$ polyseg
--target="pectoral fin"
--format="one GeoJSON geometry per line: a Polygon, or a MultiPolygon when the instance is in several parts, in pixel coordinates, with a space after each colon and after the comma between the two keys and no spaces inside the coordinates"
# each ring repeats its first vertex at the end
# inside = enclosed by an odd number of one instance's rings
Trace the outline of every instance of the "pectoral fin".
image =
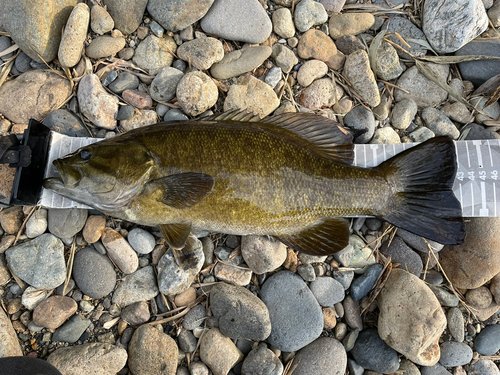
{"type": "Polygon", "coordinates": [[[348,245],[349,241],[349,228],[348,223],[345,219],[339,218],[328,218],[296,234],[290,235],[283,235],[277,236],[280,241],[295,250],[303,252],[308,254],[320,256],[327,255],[340,251],[348,245]]]}
{"type": "Polygon", "coordinates": [[[189,235],[191,231],[191,223],[187,224],[166,224],[160,225],[160,229],[166,241],[171,248],[177,250],[184,248],[189,235]]]}
{"type": "Polygon", "coordinates": [[[149,182],[150,188],[161,188],[163,191],[163,195],[161,199],[158,199],[164,204],[177,209],[186,209],[198,203],[206,196],[212,192],[214,186],[215,180],[214,178],[208,175],[200,173],[193,173],[189,172],[172,175],[149,182]]]}

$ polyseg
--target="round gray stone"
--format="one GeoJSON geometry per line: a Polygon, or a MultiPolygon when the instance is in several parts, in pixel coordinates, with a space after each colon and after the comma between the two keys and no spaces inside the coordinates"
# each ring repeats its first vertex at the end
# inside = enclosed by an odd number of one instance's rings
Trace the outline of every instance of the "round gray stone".
{"type": "Polygon", "coordinates": [[[493,355],[500,350],[500,324],[494,324],[486,327],[477,335],[474,341],[474,346],[476,351],[480,354],[488,356],[493,355]]]}
{"type": "Polygon", "coordinates": [[[156,244],[155,237],[150,233],[143,229],[139,228],[133,228],[128,234],[127,240],[135,251],[140,254],[148,254],[152,252],[156,244]]]}
{"type": "Polygon", "coordinates": [[[330,307],[343,300],[345,296],[345,293],[343,285],[332,277],[319,277],[312,281],[310,285],[310,289],[320,305],[324,307],[330,307]]]}
{"type": "Polygon", "coordinates": [[[475,362],[476,363],[471,364],[468,371],[468,375],[500,375],[500,371],[493,361],[486,359],[484,359],[480,358],[480,359],[475,362]]]}
{"type": "Polygon", "coordinates": [[[367,295],[374,286],[384,267],[380,264],[375,264],[368,267],[364,274],[357,278],[353,281],[350,287],[350,295],[354,301],[358,301],[362,298],[367,295]]]}
{"type": "Polygon", "coordinates": [[[242,364],[241,371],[241,375],[252,375],[256,374],[263,375],[282,375],[283,371],[283,365],[278,358],[272,351],[267,348],[265,344],[260,344],[247,355],[242,364]]]}
{"type": "Polygon", "coordinates": [[[121,284],[118,286],[113,294],[112,303],[122,306],[127,306],[133,303],[150,300],[158,294],[158,290],[155,273],[151,265],[138,270],[134,273],[130,274],[123,278],[121,284]]]}
{"type": "Polygon", "coordinates": [[[189,310],[187,314],[185,315],[183,323],[183,328],[187,330],[193,330],[198,327],[204,322],[206,315],[206,309],[202,304],[198,304],[189,310]]]}
{"type": "Polygon", "coordinates": [[[60,238],[71,238],[83,228],[86,222],[87,216],[87,210],[83,209],[74,208],[70,209],[49,209],[48,214],[48,226],[49,232],[60,238]]]}
{"type": "Polygon", "coordinates": [[[334,338],[328,337],[321,337],[316,340],[299,351],[294,358],[292,366],[298,365],[293,372],[294,375],[344,375],[347,367],[347,354],[342,344],[334,338]]]}
{"type": "Polygon", "coordinates": [[[116,273],[110,260],[105,256],[100,254],[91,248],[84,248],[76,253],[73,268],[73,277],[77,285],[82,292],[92,298],[99,299],[107,295],[112,292],[116,284],[116,273]]]}
{"type": "Polygon", "coordinates": [[[116,79],[107,86],[113,92],[117,94],[121,94],[124,90],[136,90],[139,85],[139,80],[137,76],[125,71],[120,73],[116,79]]]}
{"type": "Polygon", "coordinates": [[[471,347],[465,343],[450,341],[441,344],[441,355],[439,363],[446,367],[454,367],[463,365],[467,364],[472,360],[473,352],[471,347]]]}
{"type": "Polygon", "coordinates": [[[153,80],[150,87],[150,94],[153,99],[159,102],[167,102],[174,98],[176,94],[177,86],[184,74],[183,72],[175,68],[171,67],[165,67],[160,70],[153,80]]]}
{"type": "Polygon", "coordinates": [[[357,340],[351,353],[358,364],[362,366],[365,370],[370,370],[382,373],[392,373],[399,369],[399,360],[397,352],[391,348],[382,340],[378,334],[377,329],[371,328],[360,332],[357,340]]]}

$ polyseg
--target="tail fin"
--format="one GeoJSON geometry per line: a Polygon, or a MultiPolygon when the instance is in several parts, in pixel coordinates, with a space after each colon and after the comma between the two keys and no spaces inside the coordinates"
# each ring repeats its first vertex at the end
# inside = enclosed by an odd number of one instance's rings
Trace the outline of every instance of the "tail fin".
{"type": "Polygon", "coordinates": [[[436,137],[399,154],[379,166],[380,172],[387,176],[396,193],[390,212],[382,217],[385,221],[426,238],[442,244],[454,245],[463,243],[465,236],[461,205],[452,190],[457,168],[455,147],[452,141],[446,137],[436,137]]]}

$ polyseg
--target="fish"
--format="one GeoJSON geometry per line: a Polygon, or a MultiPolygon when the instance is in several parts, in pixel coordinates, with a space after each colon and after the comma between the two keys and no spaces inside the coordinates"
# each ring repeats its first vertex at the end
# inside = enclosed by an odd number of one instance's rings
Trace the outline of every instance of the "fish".
{"type": "Polygon", "coordinates": [[[292,249],[314,255],[328,255],[344,249],[349,244],[349,216],[374,216],[425,238],[447,245],[463,244],[465,235],[461,206],[452,189],[457,167],[454,142],[447,137],[436,137],[409,149],[373,168],[353,167],[354,149],[351,133],[337,122],[318,115],[301,113],[287,113],[264,118],[243,112],[229,112],[198,120],[166,122],[139,128],[81,148],[75,152],[53,162],[61,176],[45,179],[44,187],[73,200],[95,208],[107,215],[145,226],[159,226],[168,244],[177,254],[188,253],[186,242],[194,228],[220,233],[239,235],[267,235],[276,238],[292,249]]]}

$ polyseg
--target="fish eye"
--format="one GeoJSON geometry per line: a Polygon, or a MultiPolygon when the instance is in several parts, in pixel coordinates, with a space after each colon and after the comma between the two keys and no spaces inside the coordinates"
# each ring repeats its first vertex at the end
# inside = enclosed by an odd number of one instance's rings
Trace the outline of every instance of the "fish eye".
{"type": "Polygon", "coordinates": [[[82,150],[79,154],[81,159],[84,160],[88,160],[90,159],[92,155],[91,152],[90,152],[86,150],[82,150]]]}

